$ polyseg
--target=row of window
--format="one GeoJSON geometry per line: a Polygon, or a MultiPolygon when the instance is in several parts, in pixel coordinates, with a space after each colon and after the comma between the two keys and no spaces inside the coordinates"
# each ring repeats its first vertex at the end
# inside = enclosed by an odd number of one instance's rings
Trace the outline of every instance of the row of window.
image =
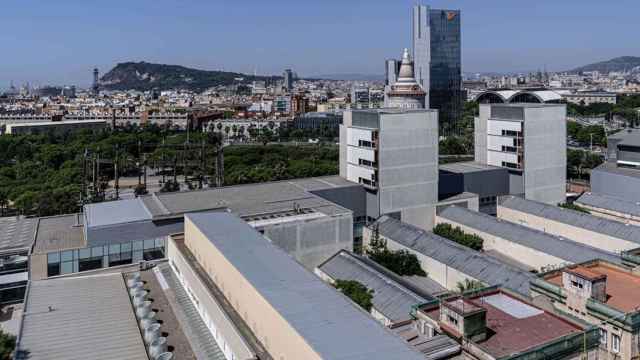
{"type": "Polygon", "coordinates": [[[516,163],[502,161],[501,163],[502,167],[510,168],[514,169],[518,169],[519,168],[518,164],[514,164],[516,163]]]}
{"type": "Polygon", "coordinates": [[[522,132],[518,131],[511,130],[507,130],[503,129],[501,132],[502,136],[520,137],[522,137],[522,132]]]}
{"type": "Polygon", "coordinates": [[[377,165],[377,163],[375,162],[363,159],[359,159],[359,165],[362,165],[372,167],[376,167],[377,165]]]}
{"type": "Polygon", "coordinates": [[[509,152],[513,153],[517,152],[517,148],[512,146],[508,146],[502,145],[502,152],[509,152]]]}
{"type": "Polygon", "coordinates": [[[161,238],[141,241],[135,241],[126,243],[107,245],[81,249],[47,253],[47,273],[49,277],[121,265],[131,264],[143,261],[159,259],[165,257],[165,239],[161,238]]]}
{"type": "Polygon", "coordinates": [[[358,142],[358,146],[360,147],[364,147],[373,148],[374,146],[373,142],[364,140],[359,140],[358,142]]]}
{"type": "MultiPolygon", "coordinates": [[[[619,353],[621,348],[621,338],[619,335],[611,333],[611,351],[615,353],[619,353]]],[[[600,342],[603,346],[603,347],[607,348],[608,336],[607,330],[601,328],[599,329],[600,333],[600,342]]]]}

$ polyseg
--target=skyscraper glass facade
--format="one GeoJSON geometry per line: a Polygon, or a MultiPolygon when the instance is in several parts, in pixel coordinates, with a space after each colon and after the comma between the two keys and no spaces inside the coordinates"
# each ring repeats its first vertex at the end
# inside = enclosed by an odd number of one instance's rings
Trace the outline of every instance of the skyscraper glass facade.
{"type": "Polygon", "coordinates": [[[429,108],[439,110],[440,133],[444,135],[455,134],[460,132],[459,124],[462,117],[464,94],[462,90],[461,61],[461,23],[459,10],[448,10],[432,9],[423,5],[414,5],[412,16],[412,38],[416,80],[428,94],[426,104],[429,108]]]}
{"type": "Polygon", "coordinates": [[[454,10],[442,10],[430,9],[429,13],[430,31],[430,79],[429,100],[430,108],[439,110],[440,133],[444,135],[456,134],[460,132],[459,126],[462,116],[463,98],[461,70],[461,30],[460,11],[454,10]]]}

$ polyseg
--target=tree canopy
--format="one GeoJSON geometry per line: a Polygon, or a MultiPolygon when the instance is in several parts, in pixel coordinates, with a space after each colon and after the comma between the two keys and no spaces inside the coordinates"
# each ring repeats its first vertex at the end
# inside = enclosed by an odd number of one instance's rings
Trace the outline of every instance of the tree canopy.
{"type": "Polygon", "coordinates": [[[388,249],[386,241],[380,237],[379,232],[377,227],[375,227],[370,241],[369,246],[366,250],[366,255],[372,260],[395,273],[402,276],[410,276],[414,275],[421,276],[427,276],[427,273],[423,270],[419,260],[416,255],[411,253],[406,250],[399,250],[393,251],[388,249]]]}
{"type": "Polygon", "coordinates": [[[374,291],[368,288],[360,282],[353,280],[345,280],[337,279],[334,285],[336,289],[337,289],[357,304],[367,311],[370,312],[373,305],[372,300],[374,295],[374,291]]]}
{"type": "Polygon", "coordinates": [[[454,227],[449,224],[445,223],[440,223],[434,227],[433,232],[438,235],[448,239],[475,250],[482,250],[483,246],[483,239],[479,236],[475,234],[468,234],[463,231],[460,227],[454,227]]]}

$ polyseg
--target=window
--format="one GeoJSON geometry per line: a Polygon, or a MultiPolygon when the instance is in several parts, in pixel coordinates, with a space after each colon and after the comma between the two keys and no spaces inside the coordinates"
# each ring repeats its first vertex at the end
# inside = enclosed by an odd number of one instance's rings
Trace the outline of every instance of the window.
{"type": "Polygon", "coordinates": [[[572,286],[576,288],[581,289],[583,288],[583,284],[580,282],[573,280],[572,279],[571,284],[572,286]]]}
{"type": "Polygon", "coordinates": [[[608,334],[607,331],[605,329],[600,328],[599,330],[600,336],[600,342],[606,349],[607,343],[608,334]]]}
{"type": "Polygon", "coordinates": [[[450,315],[447,315],[448,320],[451,324],[458,325],[458,320],[454,317],[450,315]]]}
{"type": "Polygon", "coordinates": [[[366,147],[370,148],[373,147],[373,143],[369,141],[363,140],[359,140],[358,142],[358,146],[361,147],[366,147]]]}
{"type": "Polygon", "coordinates": [[[612,334],[612,352],[616,353],[620,352],[621,340],[620,336],[615,334],[612,334]]]}

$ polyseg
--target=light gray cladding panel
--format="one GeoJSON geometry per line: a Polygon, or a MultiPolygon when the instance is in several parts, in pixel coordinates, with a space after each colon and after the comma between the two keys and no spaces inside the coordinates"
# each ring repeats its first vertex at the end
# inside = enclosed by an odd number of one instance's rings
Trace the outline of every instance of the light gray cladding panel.
{"type": "Polygon", "coordinates": [[[520,107],[500,106],[491,106],[491,118],[503,119],[524,120],[524,108],[520,107]]]}
{"type": "Polygon", "coordinates": [[[402,210],[403,209],[437,203],[437,183],[424,183],[404,186],[395,188],[383,189],[380,192],[380,207],[383,214],[402,210]]]}

